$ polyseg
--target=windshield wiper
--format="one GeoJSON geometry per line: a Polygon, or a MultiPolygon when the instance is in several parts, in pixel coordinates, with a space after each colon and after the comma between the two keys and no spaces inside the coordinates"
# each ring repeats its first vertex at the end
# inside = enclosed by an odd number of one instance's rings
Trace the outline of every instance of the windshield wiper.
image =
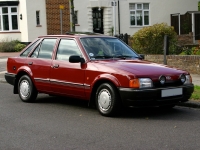
{"type": "Polygon", "coordinates": [[[114,56],[114,58],[122,58],[120,59],[132,58],[134,56],[121,55],[116,55],[118,56],[114,56]]]}
{"type": "Polygon", "coordinates": [[[93,57],[96,59],[100,58],[101,59],[114,58],[111,56],[103,56],[99,55],[101,56],[97,56],[93,57]]]}

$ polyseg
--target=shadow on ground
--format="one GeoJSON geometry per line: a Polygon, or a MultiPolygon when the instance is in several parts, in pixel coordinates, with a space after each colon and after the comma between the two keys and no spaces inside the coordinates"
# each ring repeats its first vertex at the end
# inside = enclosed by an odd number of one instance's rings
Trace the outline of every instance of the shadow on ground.
{"type": "MultiPolygon", "coordinates": [[[[161,120],[159,119],[166,120],[170,120],[174,119],[179,120],[185,120],[184,117],[184,115],[187,119],[189,121],[190,119],[193,120],[192,116],[189,120],[188,119],[188,111],[192,110],[189,108],[177,106],[173,107],[175,108],[167,109],[165,109],[157,107],[153,107],[135,108],[137,107],[129,108],[123,108],[120,113],[116,116],[112,117],[113,118],[128,118],[152,120],[161,120]]],[[[51,96],[44,94],[39,94],[39,95],[36,101],[37,104],[50,104],[61,105],[64,107],[72,107],[76,108],[83,109],[83,111],[91,110],[91,108],[93,113],[93,111],[97,111],[95,107],[88,107],[88,102],[84,100],[68,98],[69,97],[51,96]]]]}

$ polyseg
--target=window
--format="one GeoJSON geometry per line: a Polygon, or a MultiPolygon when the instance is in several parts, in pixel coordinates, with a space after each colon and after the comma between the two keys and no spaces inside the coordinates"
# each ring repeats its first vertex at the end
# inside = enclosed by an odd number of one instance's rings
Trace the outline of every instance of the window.
{"type": "Polygon", "coordinates": [[[14,6],[3,6],[1,7],[0,8],[0,31],[13,31],[18,30],[18,7],[14,6]]]}
{"type": "Polygon", "coordinates": [[[52,57],[52,53],[57,39],[44,39],[41,44],[37,46],[31,56],[32,57],[36,57],[34,58],[39,57],[37,58],[51,59],[52,57]]]}
{"type": "Polygon", "coordinates": [[[38,40],[28,47],[20,56],[23,57],[27,57],[30,52],[37,43],[38,43],[39,39],[38,40]]]}
{"type": "Polygon", "coordinates": [[[129,4],[130,16],[130,25],[133,26],[145,26],[149,25],[149,3],[145,3],[139,4],[135,3],[131,3],[129,4]]]}
{"type": "Polygon", "coordinates": [[[39,26],[40,24],[40,11],[36,11],[36,25],[39,26]]]}
{"type": "Polygon", "coordinates": [[[78,11],[75,11],[75,24],[78,24],[78,16],[77,18],[78,14],[78,11]]]}
{"type": "Polygon", "coordinates": [[[61,39],[58,49],[56,59],[59,60],[68,60],[71,55],[81,55],[80,51],[75,41],[73,40],[61,39]]]}

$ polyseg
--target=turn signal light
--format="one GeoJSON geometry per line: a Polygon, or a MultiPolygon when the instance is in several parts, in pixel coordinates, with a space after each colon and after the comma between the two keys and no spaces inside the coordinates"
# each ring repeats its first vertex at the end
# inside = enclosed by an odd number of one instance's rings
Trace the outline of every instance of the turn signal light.
{"type": "Polygon", "coordinates": [[[134,88],[140,88],[140,84],[139,79],[133,79],[129,81],[129,87],[134,88]]]}
{"type": "Polygon", "coordinates": [[[135,78],[137,79],[133,79],[129,81],[129,87],[134,88],[149,88],[153,87],[153,84],[151,79],[149,78],[135,78]]]}

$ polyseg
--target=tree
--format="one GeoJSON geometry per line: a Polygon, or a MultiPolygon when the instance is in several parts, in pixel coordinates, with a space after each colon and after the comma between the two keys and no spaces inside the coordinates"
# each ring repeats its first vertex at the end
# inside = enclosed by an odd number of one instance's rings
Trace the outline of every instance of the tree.
{"type": "Polygon", "coordinates": [[[75,17],[76,19],[74,8],[74,0],[70,0],[71,11],[72,19],[72,24],[71,22],[72,26],[72,32],[75,32],[75,17]]]}

